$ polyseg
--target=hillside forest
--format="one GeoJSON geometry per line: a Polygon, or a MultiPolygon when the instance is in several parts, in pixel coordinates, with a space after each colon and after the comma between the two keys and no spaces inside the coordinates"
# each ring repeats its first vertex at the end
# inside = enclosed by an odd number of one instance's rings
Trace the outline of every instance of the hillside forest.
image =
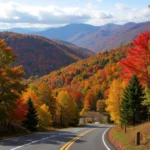
{"type": "Polygon", "coordinates": [[[85,59],[80,60],[68,66],[52,72],[39,78],[33,76],[28,79],[24,78],[26,74],[22,66],[13,66],[17,59],[17,55],[14,56],[13,49],[7,46],[4,40],[0,40],[0,126],[3,128],[8,128],[14,130],[19,127],[32,131],[37,131],[39,127],[58,126],[60,127],[77,126],[79,122],[79,118],[84,116],[85,113],[91,112],[98,112],[105,115],[110,116],[110,120],[117,124],[122,124],[126,132],[126,126],[136,125],[148,120],[149,116],[150,96],[150,32],[146,31],[137,36],[135,40],[130,43],[109,51],[104,51],[85,59]]]}

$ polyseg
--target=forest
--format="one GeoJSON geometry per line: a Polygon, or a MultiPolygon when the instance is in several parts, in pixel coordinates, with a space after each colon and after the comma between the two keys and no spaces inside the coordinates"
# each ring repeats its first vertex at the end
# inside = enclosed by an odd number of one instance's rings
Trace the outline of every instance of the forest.
{"type": "Polygon", "coordinates": [[[49,73],[54,70],[58,69],[63,66],[66,66],[79,60],[90,56],[94,53],[85,49],[75,46],[71,46],[61,43],[42,37],[34,35],[25,34],[21,34],[10,32],[0,32],[0,39],[4,39],[7,45],[11,47],[12,47],[14,56],[15,55],[19,55],[17,59],[14,63],[14,65],[22,65],[24,69],[26,74],[26,78],[27,78],[31,76],[42,76],[49,73]]]}
{"type": "Polygon", "coordinates": [[[79,118],[86,113],[93,111],[110,116],[111,121],[124,127],[125,131],[128,126],[133,126],[147,121],[149,117],[150,93],[150,32],[146,31],[137,36],[133,42],[112,50],[101,52],[95,55],[72,64],[66,67],[64,67],[40,78],[32,76],[28,79],[25,78],[26,74],[22,66],[13,66],[18,56],[13,54],[13,49],[7,46],[4,40],[0,40],[0,108],[0,124],[1,128],[14,130],[21,127],[33,132],[38,130],[39,127],[58,126],[60,127],[77,126],[79,122],[79,118]]]}

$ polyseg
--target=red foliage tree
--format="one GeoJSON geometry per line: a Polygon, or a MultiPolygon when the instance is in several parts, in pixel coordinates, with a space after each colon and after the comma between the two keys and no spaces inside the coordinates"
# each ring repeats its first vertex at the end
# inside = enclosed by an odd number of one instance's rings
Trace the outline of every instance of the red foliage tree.
{"type": "Polygon", "coordinates": [[[134,40],[133,41],[134,46],[128,49],[127,53],[127,57],[120,62],[120,64],[123,68],[123,75],[126,79],[130,80],[133,74],[137,75],[141,83],[145,86],[146,86],[150,87],[150,32],[147,31],[141,34],[134,40]]]}
{"type": "Polygon", "coordinates": [[[17,100],[15,104],[16,105],[15,108],[13,108],[10,115],[11,117],[10,118],[14,121],[18,123],[21,123],[25,118],[27,111],[27,104],[25,104],[23,99],[21,98],[17,100]]]}

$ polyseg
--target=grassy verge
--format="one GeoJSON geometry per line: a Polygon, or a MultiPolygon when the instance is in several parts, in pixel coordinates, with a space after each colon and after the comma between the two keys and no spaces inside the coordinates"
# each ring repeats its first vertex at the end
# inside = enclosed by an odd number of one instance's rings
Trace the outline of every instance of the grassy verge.
{"type": "Polygon", "coordinates": [[[125,134],[123,130],[119,127],[117,126],[112,128],[109,133],[109,138],[112,143],[116,146],[118,150],[150,150],[150,123],[147,123],[133,127],[131,127],[127,129],[127,133],[125,134]],[[136,132],[140,132],[141,134],[140,141],[141,139],[141,145],[139,146],[135,146],[135,138],[136,132]]]}

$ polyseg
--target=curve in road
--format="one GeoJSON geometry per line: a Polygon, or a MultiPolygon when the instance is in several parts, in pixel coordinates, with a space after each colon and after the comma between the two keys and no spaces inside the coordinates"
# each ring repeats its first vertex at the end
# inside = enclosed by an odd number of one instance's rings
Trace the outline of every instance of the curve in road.
{"type": "Polygon", "coordinates": [[[115,149],[109,142],[106,135],[111,126],[105,125],[98,125],[92,124],[85,127],[71,128],[56,131],[52,132],[38,133],[36,134],[19,137],[17,137],[5,140],[0,141],[0,150],[85,150],[83,149],[90,150],[115,150],[115,149]]]}

